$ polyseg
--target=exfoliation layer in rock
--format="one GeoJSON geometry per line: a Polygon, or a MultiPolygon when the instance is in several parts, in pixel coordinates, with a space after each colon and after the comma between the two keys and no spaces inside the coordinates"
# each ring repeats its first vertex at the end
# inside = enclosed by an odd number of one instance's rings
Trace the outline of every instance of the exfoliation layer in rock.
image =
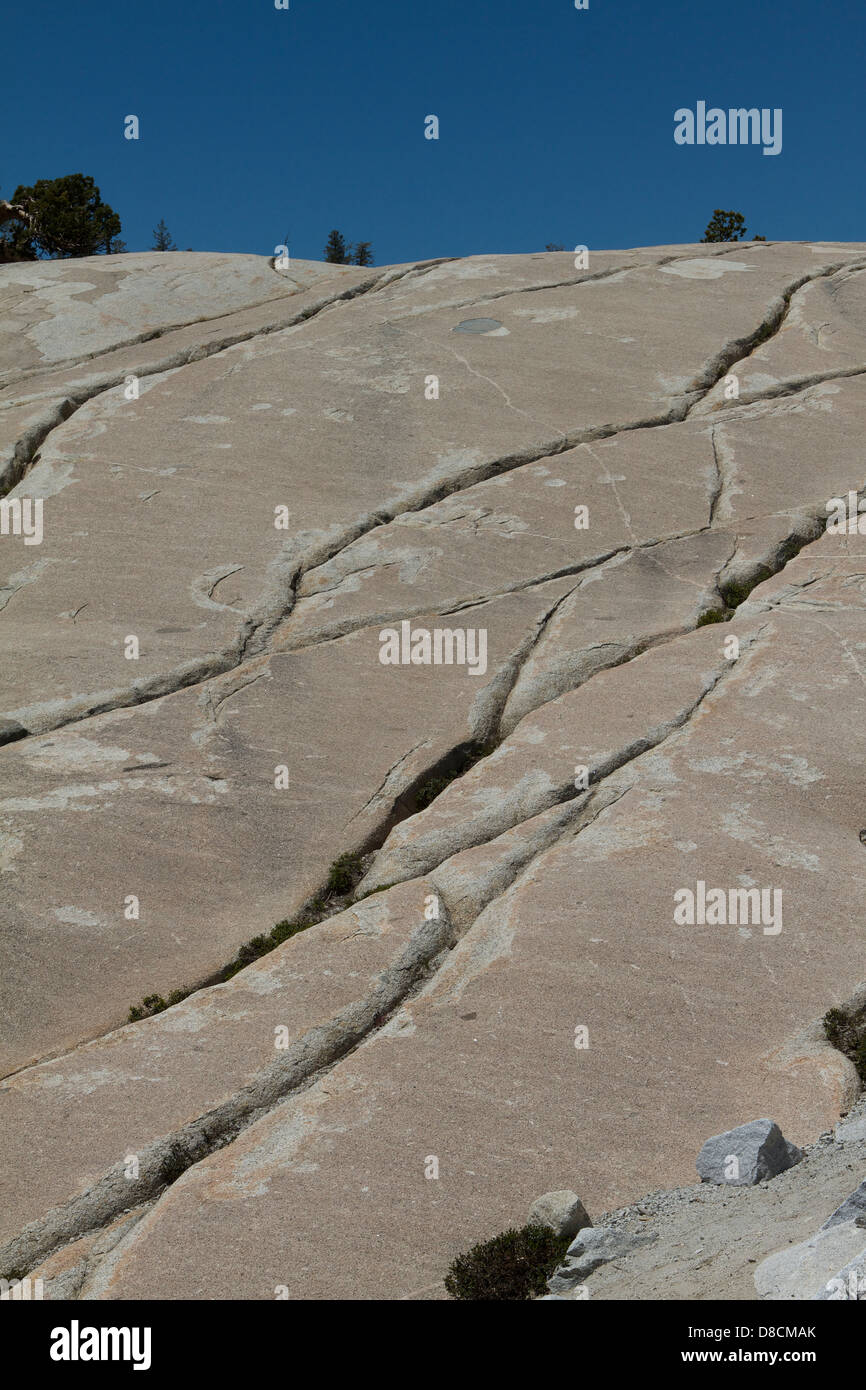
{"type": "Polygon", "coordinates": [[[658,1185],[689,1181],[704,1139],[768,1115],[803,1146],[852,1102],[854,1065],[825,1042],[815,1022],[863,978],[857,904],[866,885],[862,799],[866,754],[854,732],[866,723],[866,541],[855,524],[866,481],[866,247],[760,243],[593,252],[584,267],[570,255],[483,256],[372,269],[225,256],[129,256],[0,267],[0,306],[17,337],[0,339],[0,668],[0,926],[1,1170],[18,1174],[0,1197],[5,1266],[54,1269],[60,1297],[107,1298],[440,1297],[449,1259],[523,1218],[538,1193],[575,1190],[593,1214],[658,1185]],[[316,901],[319,921],[222,985],[213,985],[242,946],[316,901]],[[132,1003],[202,986],[158,1016],[124,1025],[132,1003]],[[826,529],[833,498],[854,509],[853,527],[826,529]],[[327,887],[335,860],[351,867],[352,892],[327,887]]]}

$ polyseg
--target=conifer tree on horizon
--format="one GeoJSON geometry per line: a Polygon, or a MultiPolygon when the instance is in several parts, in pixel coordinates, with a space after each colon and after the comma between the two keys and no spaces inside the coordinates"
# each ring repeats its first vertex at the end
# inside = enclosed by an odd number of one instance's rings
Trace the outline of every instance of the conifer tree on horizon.
{"type": "Polygon", "coordinates": [[[174,251],[178,249],[172,238],[170,233],[165,223],[164,219],[161,219],[152,233],[153,239],[152,250],[161,252],[174,251]]]}
{"type": "Polygon", "coordinates": [[[368,241],[360,242],[354,245],[350,244],[338,230],[334,229],[330,232],[324,253],[324,259],[326,263],[365,266],[373,266],[372,244],[368,241]]]}
{"type": "Polygon", "coordinates": [[[330,232],[324,253],[325,263],[344,264],[348,263],[348,248],[345,239],[338,230],[334,229],[330,232]]]}
{"type": "Polygon", "coordinates": [[[100,191],[92,177],[77,173],[53,179],[41,179],[31,186],[18,185],[10,202],[0,199],[0,223],[4,223],[0,241],[0,260],[27,260],[78,257],[110,253],[120,244],[121,220],[112,208],[101,199],[100,191]]]}
{"type": "MultiPolygon", "coordinates": [[[[747,230],[743,215],[739,212],[723,210],[716,208],[701,240],[703,243],[739,241],[745,239],[747,230]]],[[[766,241],[764,236],[757,235],[751,238],[755,241],[766,241]]]]}

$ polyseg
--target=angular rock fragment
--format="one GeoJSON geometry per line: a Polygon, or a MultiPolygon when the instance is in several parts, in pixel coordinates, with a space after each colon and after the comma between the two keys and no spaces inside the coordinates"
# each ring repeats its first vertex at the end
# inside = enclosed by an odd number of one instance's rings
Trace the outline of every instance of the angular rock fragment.
{"type": "Polygon", "coordinates": [[[631,1235],[627,1233],[602,1227],[591,1227],[581,1231],[569,1247],[564,1264],[558,1267],[548,1284],[551,1293],[558,1294],[565,1292],[582,1282],[598,1267],[627,1255],[642,1246],[655,1241],[656,1235],[631,1235]]]}
{"type": "MultiPolygon", "coordinates": [[[[839,1224],[854,1220],[866,1222],[866,1177],[845,1201],[838,1207],[824,1223],[821,1229],[827,1229],[839,1224]]],[[[858,1134],[855,1138],[862,1137],[858,1134]]]]}
{"type": "Polygon", "coordinates": [[[777,1176],[801,1160],[802,1151],[785,1139],[776,1123],[767,1118],[753,1121],[708,1139],[699,1154],[696,1165],[702,1181],[735,1186],[750,1186],[777,1176]]]}

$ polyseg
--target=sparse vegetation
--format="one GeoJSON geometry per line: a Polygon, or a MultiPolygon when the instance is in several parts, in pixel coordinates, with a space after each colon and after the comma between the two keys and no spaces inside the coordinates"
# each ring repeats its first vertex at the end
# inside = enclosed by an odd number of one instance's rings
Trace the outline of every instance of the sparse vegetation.
{"type": "MultiPolygon", "coordinates": [[[[313,899],[296,919],[279,921],[268,934],[260,934],[240,947],[235,957],[218,975],[220,982],[226,982],[248,965],[268,954],[292,937],[314,925],[331,914],[334,898],[348,897],[363,875],[364,869],[361,855],[348,851],[336,859],[330,868],[324,897],[313,899]]],[[[131,1006],[127,1021],[132,1022],[152,1016],[185,999],[192,993],[193,989],[173,990],[167,1000],[157,994],[147,995],[138,1006],[131,1006]]],[[[372,892],[385,891],[383,886],[372,892]]]]}
{"type": "Polygon", "coordinates": [[[194,991],[191,989],[178,989],[171,992],[166,1000],[158,994],[146,995],[139,1005],[129,1007],[128,1022],[133,1022],[153,1016],[180,1002],[189,996],[194,991]]]}
{"type": "Polygon", "coordinates": [[[153,239],[152,249],[159,252],[174,251],[178,249],[165,223],[164,219],[161,219],[152,233],[153,239]]]}
{"type": "Polygon", "coordinates": [[[451,765],[425,781],[416,790],[413,798],[416,813],[432,803],[450,783],[464,775],[472,766],[495,750],[496,744],[474,742],[466,746],[451,765]]]}
{"type": "Polygon", "coordinates": [[[235,958],[222,972],[220,977],[223,983],[228,981],[242,969],[270,952],[287,940],[311,926],[321,919],[316,910],[324,906],[317,900],[305,914],[292,921],[286,919],[276,924],[269,933],[260,935],[252,939],[240,948],[235,958]]]}
{"type": "Polygon", "coordinates": [[[329,263],[340,264],[352,264],[364,267],[373,265],[372,244],[366,240],[353,245],[349,243],[338,230],[334,228],[329,235],[324,252],[324,260],[329,263]]]}
{"type": "Polygon", "coordinates": [[[830,1009],[825,1015],[823,1020],[826,1036],[831,1043],[854,1063],[862,1082],[866,1085],[866,1004],[857,1009],[849,1010],[838,1008],[830,1009]]]}
{"type": "Polygon", "coordinates": [[[360,854],[348,852],[338,857],[330,867],[325,893],[329,896],[344,896],[350,893],[363,875],[363,866],[360,854]]]}
{"type": "Polygon", "coordinates": [[[455,779],[455,775],[442,775],[428,779],[418,790],[415,796],[417,810],[421,810],[427,807],[455,779]]]}
{"type": "Polygon", "coordinates": [[[382,884],[371,889],[355,898],[356,903],[363,901],[371,896],[384,892],[393,885],[389,884],[382,884]]]}
{"type": "Polygon", "coordinates": [[[761,567],[752,578],[735,581],[730,581],[720,586],[721,595],[728,608],[735,609],[746,600],[757,585],[772,577],[772,571],[766,567],[761,567]]]}
{"type": "Polygon", "coordinates": [[[570,1236],[559,1236],[544,1225],[528,1225],[520,1229],[512,1228],[490,1240],[477,1245],[453,1261],[444,1280],[446,1290],[451,1298],[459,1300],[501,1300],[524,1301],[545,1293],[547,1280],[564,1257],[571,1240],[570,1236]]]}

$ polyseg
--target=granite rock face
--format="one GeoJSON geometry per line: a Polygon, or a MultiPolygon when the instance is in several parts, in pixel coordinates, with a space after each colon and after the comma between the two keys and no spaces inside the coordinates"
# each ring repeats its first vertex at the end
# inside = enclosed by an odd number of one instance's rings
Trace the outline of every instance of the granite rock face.
{"type": "Polygon", "coordinates": [[[831,1127],[858,1090],[853,1065],[805,1026],[851,994],[863,972],[856,904],[866,882],[863,830],[866,580],[857,508],[866,491],[866,245],[761,244],[597,251],[584,271],[566,254],[491,256],[373,269],[178,252],[0,267],[0,1171],[0,1270],[53,1268],[66,1296],[93,1298],[437,1298],[453,1256],[522,1219],[537,1193],[575,1185],[592,1212],[632,1199],[649,1184],[688,1182],[703,1139],[771,1113],[794,1146],[831,1127]],[[237,951],[284,920],[315,922],[222,983],[237,951]],[[194,989],[156,1016],[127,1023],[130,1004],[194,989]],[[357,883],[337,896],[329,866],[347,854],[357,883]]]}
{"type": "Polygon", "coordinates": [[[866,1231],[854,1221],[845,1221],[828,1228],[824,1228],[808,1240],[770,1256],[757,1267],[754,1276],[756,1289],[760,1297],[776,1301],[827,1299],[836,1291],[834,1283],[856,1268],[862,1269],[866,1256],[866,1231]]]}

